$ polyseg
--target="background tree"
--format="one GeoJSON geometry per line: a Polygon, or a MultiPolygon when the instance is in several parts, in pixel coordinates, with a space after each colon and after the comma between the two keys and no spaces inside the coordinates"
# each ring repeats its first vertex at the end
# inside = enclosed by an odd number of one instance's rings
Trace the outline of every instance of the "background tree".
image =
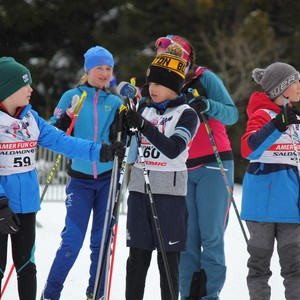
{"type": "Polygon", "coordinates": [[[79,0],[75,1],[55,0],[0,0],[0,56],[12,56],[32,70],[34,92],[32,99],[33,105],[46,120],[52,115],[53,109],[64,91],[76,85],[83,73],[83,55],[88,48],[101,44],[113,53],[116,61],[115,72],[119,81],[128,80],[133,76],[137,78],[137,84],[142,85],[145,80],[145,72],[154,56],[154,43],[157,38],[169,34],[182,35],[192,42],[197,54],[197,64],[209,67],[222,78],[240,112],[240,119],[237,125],[227,127],[234,151],[236,166],[236,181],[241,182],[246,163],[240,156],[240,138],[244,131],[247,119],[245,109],[251,92],[259,88],[250,75],[254,67],[263,67],[275,61],[284,61],[300,69],[298,54],[300,43],[300,24],[299,20],[300,2],[292,0],[243,0],[239,1],[225,0],[155,0],[149,1],[131,0],[79,0]]]}

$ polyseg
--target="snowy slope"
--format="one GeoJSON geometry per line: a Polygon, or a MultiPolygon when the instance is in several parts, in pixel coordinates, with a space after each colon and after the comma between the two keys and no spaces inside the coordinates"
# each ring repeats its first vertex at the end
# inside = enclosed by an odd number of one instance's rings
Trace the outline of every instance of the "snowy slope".
{"type": "MultiPolygon", "coordinates": [[[[247,254],[245,241],[233,207],[232,206],[230,219],[226,235],[227,275],[227,280],[221,294],[221,300],[240,300],[249,299],[246,283],[246,279],[247,269],[246,265],[248,256],[247,254]]],[[[40,295],[57,248],[60,242],[60,232],[63,228],[65,212],[65,208],[63,203],[54,203],[44,202],[42,206],[42,211],[38,213],[37,218],[42,227],[37,229],[36,260],[38,271],[38,300],[40,295]]],[[[89,261],[89,236],[87,234],[84,245],[77,260],[66,281],[62,294],[61,300],[85,300],[85,291],[88,277],[89,261]]],[[[120,215],[119,222],[112,287],[110,300],[121,300],[125,299],[124,295],[125,287],[125,268],[128,251],[125,245],[125,229],[126,215],[120,215]]],[[[159,279],[158,270],[156,264],[156,252],[154,252],[147,279],[144,300],[160,300],[159,279]]],[[[272,267],[273,275],[270,282],[272,289],[272,300],[280,300],[284,299],[284,292],[282,284],[282,279],[279,274],[280,273],[277,254],[275,252],[272,262],[272,267]]],[[[16,276],[14,272],[4,293],[2,300],[17,300],[16,276]]],[[[236,204],[240,209],[241,190],[241,186],[236,186],[234,194],[236,204]]],[[[6,275],[12,264],[11,258],[9,258],[6,275]]]]}

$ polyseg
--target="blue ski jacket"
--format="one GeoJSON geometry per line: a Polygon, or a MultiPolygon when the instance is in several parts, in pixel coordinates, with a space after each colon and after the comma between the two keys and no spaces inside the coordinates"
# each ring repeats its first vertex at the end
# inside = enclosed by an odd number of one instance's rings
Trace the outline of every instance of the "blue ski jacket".
{"type": "Polygon", "coordinates": [[[286,132],[280,132],[275,126],[272,120],[280,111],[281,107],[272,102],[264,92],[254,92],[251,96],[248,104],[247,111],[248,119],[246,131],[241,140],[241,152],[242,156],[250,161],[244,176],[243,185],[241,219],[262,222],[291,223],[300,223],[299,198],[299,175],[297,165],[297,159],[293,147],[293,138],[298,142],[300,134],[300,129],[299,125],[293,125],[294,136],[292,137],[288,128],[286,132]]]}
{"type": "MultiPolygon", "coordinates": [[[[55,124],[61,116],[71,105],[72,97],[75,95],[81,96],[84,91],[86,91],[87,95],[79,114],[74,127],[73,135],[77,137],[100,143],[105,142],[106,144],[110,144],[109,137],[109,130],[116,114],[122,104],[122,100],[118,97],[114,95],[93,87],[84,85],[65,91],[55,109],[54,114],[50,121],[51,124],[55,124]]],[[[72,160],[70,167],[69,175],[73,176],[72,171],[88,175],[92,178],[96,178],[100,175],[112,169],[113,162],[101,163],[99,161],[89,162],[80,158],[77,158],[72,160]]]]}
{"type": "MultiPolygon", "coordinates": [[[[35,133],[36,146],[40,146],[67,156],[69,158],[80,158],[87,161],[98,161],[101,148],[101,145],[94,142],[68,136],[62,131],[47,123],[44,119],[39,116],[37,112],[31,109],[31,105],[27,105],[23,109],[18,118],[11,118],[14,122],[20,120],[25,122],[26,124],[29,111],[33,117],[32,123],[36,128],[35,133]]],[[[0,168],[0,199],[4,196],[8,198],[10,208],[16,213],[30,213],[40,211],[40,196],[38,176],[36,168],[26,172],[20,172],[8,175],[4,175],[0,168]]],[[[9,137],[11,143],[21,143],[27,141],[20,134],[12,133],[6,130],[4,134],[0,135],[0,145],[3,145],[9,137]]],[[[20,161],[16,159],[18,156],[18,151],[5,150],[1,147],[1,154],[6,155],[14,156],[16,164],[19,168],[20,161]]],[[[3,123],[0,127],[4,128],[3,123]]],[[[7,124],[7,129],[10,124],[7,124]]]]}

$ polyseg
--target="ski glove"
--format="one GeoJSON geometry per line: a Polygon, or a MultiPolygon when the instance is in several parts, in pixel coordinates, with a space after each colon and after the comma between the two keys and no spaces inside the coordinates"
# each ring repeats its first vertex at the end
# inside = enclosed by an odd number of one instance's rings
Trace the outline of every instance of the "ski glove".
{"type": "Polygon", "coordinates": [[[117,137],[118,137],[118,133],[121,133],[125,132],[126,129],[124,125],[126,112],[127,110],[127,108],[123,103],[115,115],[114,121],[113,122],[110,126],[109,131],[109,140],[111,143],[115,141],[116,141],[117,137]]]}
{"type": "Polygon", "coordinates": [[[70,126],[72,122],[72,119],[66,114],[68,113],[64,113],[61,117],[61,118],[57,120],[57,122],[53,125],[56,127],[66,132],[67,130],[70,126]]]}
{"type": "Polygon", "coordinates": [[[128,110],[126,114],[126,120],[127,124],[126,125],[130,128],[135,128],[139,130],[140,131],[142,131],[144,127],[145,121],[145,119],[137,112],[133,110],[128,110]]]}
{"type": "Polygon", "coordinates": [[[199,114],[203,112],[207,112],[209,108],[209,104],[206,99],[205,97],[201,96],[197,97],[196,97],[190,100],[189,103],[190,107],[192,108],[199,114]]]}
{"type": "Polygon", "coordinates": [[[300,112],[297,111],[296,108],[292,107],[285,107],[281,109],[281,110],[273,120],[275,126],[278,130],[282,132],[286,131],[287,127],[288,126],[292,124],[300,124],[300,120],[298,118],[297,120],[297,115],[300,115],[300,112]]]}
{"type": "Polygon", "coordinates": [[[0,199],[0,233],[3,234],[11,234],[15,233],[19,230],[20,222],[18,216],[9,208],[8,204],[8,200],[5,196],[0,199]]]}
{"type": "Polygon", "coordinates": [[[100,153],[100,162],[107,162],[112,161],[114,160],[114,156],[117,156],[119,159],[119,161],[123,159],[125,154],[124,142],[116,141],[109,145],[105,144],[107,143],[102,143],[102,145],[100,153]]]}
{"type": "Polygon", "coordinates": [[[67,108],[66,111],[67,115],[72,119],[74,117],[75,111],[80,100],[80,97],[78,95],[74,95],[72,98],[71,103],[71,107],[67,108]]]}

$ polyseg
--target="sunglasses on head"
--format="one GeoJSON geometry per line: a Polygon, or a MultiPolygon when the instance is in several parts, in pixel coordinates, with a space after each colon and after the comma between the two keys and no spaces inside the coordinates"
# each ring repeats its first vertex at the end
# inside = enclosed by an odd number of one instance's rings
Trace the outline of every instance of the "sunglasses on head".
{"type": "Polygon", "coordinates": [[[155,49],[157,53],[160,53],[165,51],[168,46],[174,43],[178,44],[182,49],[184,53],[182,58],[186,61],[188,62],[190,58],[191,53],[191,49],[189,45],[182,39],[179,37],[171,35],[167,35],[169,36],[158,38],[155,43],[155,49]]]}

